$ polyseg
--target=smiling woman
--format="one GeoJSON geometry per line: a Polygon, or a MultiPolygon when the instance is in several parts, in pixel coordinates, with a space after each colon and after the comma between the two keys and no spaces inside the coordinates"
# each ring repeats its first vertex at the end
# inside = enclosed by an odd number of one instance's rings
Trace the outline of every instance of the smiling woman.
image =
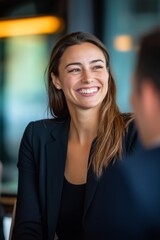
{"type": "Polygon", "coordinates": [[[114,201],[111,196],[111,187],[107,184],[112,181],[112,177],[117,166],[123,158],[133,150],[136,142],[136,134],[131,115],[120,113],[116,103],[116,88],[109,64],[109,55],[105,47],[101,41],[89,33],[75,32],[64,36],[59,40],[52,50],[48,68],[48,86],[49,106],[53,119],[43,120],[30,123],[27,127],[23,136],[19,152],[18,169],[19,167],[19,178],[17,204],[15,223],[13,230],[13,239],[19,240],[38,239],[47,239],[52,240],[57,233],[59,240],[85,239],[100,240],[109,238],[113,240],[117,229],[110,214],[114,209],[114,205],[106,204],[114,201]],[[112,172],[111,176],[108,170],[112,172]]]}
{"type": "MultiPolygon", "coordinates": [[[[102,51],[96,46],[91,43],[81,43],[83,44],[74,45],[67,48],[62,57],[59,66],[59,74],[57,77],[52,71],[51,75],[52,79],[54,85],[63,91],[67,104],[70,113],[74,114],[83,114],[83,109],[89,109],[89,115],[92,114],[97,116],[100,109],[100,105],[107,94],[109,73],[106,67],[106,62],[105,57],[102,51]]],[[[85,114],[86,116],[88,114],[86,111],[85,114]]]]}

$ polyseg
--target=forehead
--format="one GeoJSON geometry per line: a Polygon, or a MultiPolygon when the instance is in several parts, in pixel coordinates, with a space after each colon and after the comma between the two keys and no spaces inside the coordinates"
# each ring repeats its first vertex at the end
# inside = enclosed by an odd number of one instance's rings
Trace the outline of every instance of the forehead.
{"type": "Polygon", "coordinates": [[[61,58],[61,62],[63,61],[67,61],[67,62],[72,60],[73,61],[93,60],[98,58],[103,60],[104,61],[105,61],[105,57],[104,54],[100,48],[95,45],[91,43],[86,42],[84,43],[73,45],[67,48],[66,49],[63,54],[61,58]]]}

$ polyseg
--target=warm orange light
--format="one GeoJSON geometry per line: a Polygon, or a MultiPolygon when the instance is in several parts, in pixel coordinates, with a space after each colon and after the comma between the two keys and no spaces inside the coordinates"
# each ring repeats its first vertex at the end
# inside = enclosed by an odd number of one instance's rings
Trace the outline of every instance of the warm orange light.
{"type": "Polygon", "coordinates": [[[43,16],[39,17],[36,17],[19,19],[1,20],[0,23],[0,38],[9,37],[26,35],[41,34],[49,34],[58,32],[62,30],[64,26],[63,20],[61,18],[54,16],[43,16]]]}
{"type": "Polygon", "coordinates": [[[130,51],[132,49],[133,45],[132,41],[132,37],[128,35],[120,35],[116,37],[115,36],[114,42],[114,46],[116,50],[121,51],[130,51]]]}

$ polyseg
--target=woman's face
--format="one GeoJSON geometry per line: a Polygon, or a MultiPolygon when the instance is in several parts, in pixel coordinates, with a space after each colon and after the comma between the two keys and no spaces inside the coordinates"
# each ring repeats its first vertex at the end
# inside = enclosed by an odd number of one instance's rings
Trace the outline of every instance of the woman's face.
{"type": "Polygon", "coordinates": [[[106,60],[104,55],[102,51],[98,47],[93,44],[89,43],[83,43],[79,45],[74,45],[66,49],[62,56],[60,60],[59,69],[59,75],[60,76],[56,77],[52,75],[53,84],[58,88],[63,90],[69,110],[76,108],[85,109],[95,108],[99,108],[108,91],[108,80],[109,76],[108,71],[106,67],[106,60]]]}

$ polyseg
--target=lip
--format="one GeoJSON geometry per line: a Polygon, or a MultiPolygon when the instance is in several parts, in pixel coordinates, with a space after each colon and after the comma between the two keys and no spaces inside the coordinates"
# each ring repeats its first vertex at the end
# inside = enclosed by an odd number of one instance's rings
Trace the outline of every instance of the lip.
{"type": "Polygon", "coordinates": [[[94,87],[83,87],[76,90],[79,94],[87,97],[88,96],[92,96],[96,95],[99,91],[100,87],[96,86],[92,86],[94,87]]]}

